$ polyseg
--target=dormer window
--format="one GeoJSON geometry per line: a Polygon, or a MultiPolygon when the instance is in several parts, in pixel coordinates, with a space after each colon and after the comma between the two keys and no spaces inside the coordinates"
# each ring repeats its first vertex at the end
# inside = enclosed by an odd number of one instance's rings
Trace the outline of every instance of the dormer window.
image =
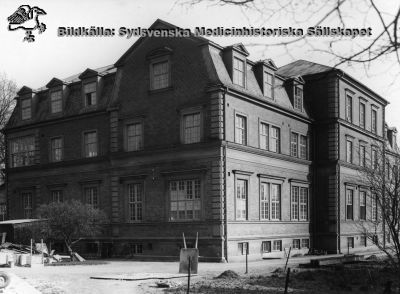
{"type": "Polygon", "coordinates": [[[31,117],[31,98],[26,98],[21,100],[21,116],[22,120],[30,119],[31,117]]]}
{"type": "Polygon", "coordinates": [[[264,72],[264,96],[268,97],[269,98],[273,99],[273,79],[274,79],[273,75],[267,72],[264,72]]]}
{"type": "Polygon", "coordinates": [[[158,62],[156,62],[152,63],[151,67],[152,75],[152,85],[151,90],[156,90],[166,88],[170,86],[170,77],[169,79],[170,74],[169,63],[168,59],[158,62]]]}
{"type": "Polygon", "coordinates": [[[51,92],[50,96],[51,104],[51,113],[58,113],[62,111],[62,92],[60,91],[53,91],[55,92],[51,92]]]}
{"type": "Polygon", "coordinates": [[[300,87],[296,86],[295,88],[294,103],[294,109],[298,110],[303,111],[303,91],[300,87]]]}
{"type": "Polygon", "coordinates": [[[94,83],[89,83],[84,85],[84,92],[85,100],[85,104],[87,107],[96,105],[97,103],[96,86],[96,82],[92,82],[94,83]]]}
{"type": "Polygon", "coordinates": [[[245,62],[242,60],[238,58],[234,58],[234,63],[233,70],[234,68],[233,75],[233,80],[234,84],[236,84],[242,87],[246,86],[245,85],[245,62]]]}

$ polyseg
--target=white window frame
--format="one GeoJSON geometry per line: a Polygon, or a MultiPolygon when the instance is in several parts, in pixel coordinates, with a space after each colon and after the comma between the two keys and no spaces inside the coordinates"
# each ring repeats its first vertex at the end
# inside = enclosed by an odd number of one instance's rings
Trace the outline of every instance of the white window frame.
{"type": "Polygon", "coordinates": [[[270,145],[269,146],[269,151],[277,153],[280,153],[281,149],[281,130],[279,127],[272,125],[270,125],[270,132],[269,141],[270,145]],[[277,136],[276,137],[274,133],[275,129],[276,131],[277,136]],[[274,148],[271,147],[274,146],[274,148]],[[274,150],[275,149],[277,150],[274,150]]]}
{"type": "Polygon", "coordinates": [[[20,137],[10,138],[10,167],[18,167],[34,165],[35,163],[36,146],[35,141],[35,135],[28,135],[20,137]]]}
{"type": "Polygon", "coordinates": [[[128,205],[128,221],[131,222],[139,222],[143,220],[144,206],[144,199],[145,195],[144,184],[143,182],[128,182],[130,183],[126,183],[126,189],[128,205]]]}
{"type": "Polygon", "coordinates": [[[84,157],[87,158],[97,157],[99,155],[98,140],[98,134],[97,130],[90,130],[88,131],[84,131],[83,134],[83,145],[84,157]],[[95,134],[95,142],[88,142],[89,137],[86,137],[91,134],[95,134]],[[91,145],[95,146],[95,150],[93,152],[90,147],[91,145]]]}
{"type": "Polygon", "coordinates": [[[367,148],[365,144],[361,142],[360,141],[359,148],[359,164],[361,167],[365,167],[366,165],[366,148],[367,148]]]}
{"type": "Polygon", "coordinates": [[[153,58],[150,63],[150,89],[153,90],[160,90],[169,88],[171,85],[171,63],[169,55],[165,56],[162,56],[157,58],[153,58]],[[166,68],[166,71],[160,73],[156,73],[157,66],[162,66],[166,68]]]}
{"type": "Polygon", "coordinates": [[[361,101],[360,100],[359,107],[359,126],[364,129],[365,129],[366,125],[366,106],[365,102],[361,101]]]}
{"type": "Polygon", "coordinates": [[[346,162],[351,163],[353,163],[353,157],[354,159],[353,152],[353,140],[349,138],[346,138],[346,162]]]}
{"type": "Polygon", "coordinates": [[[21,193],[23,204],[24,219],[28,219],[32,218],[33,208],[33,192],[29,191],[24,191],[21,193]]]}
{"type": "Polygon", "coordinates": [[[294,109],[301,111],[303,111],[303,90],[300,86],[296,85],[295,87],[294,85],[294,109]]]}
{"type": "Polygon", "coordinates": [[[239,86],[244,87],[245,87],[246,81],[245,83],[246,75],[246,64],[245,60],[241,59],[237,57],[233,57],[233,83],[239,86]],[[241,69],[239,65],[243,65],[241,69]]]}
{"type": "Polygon", "coordinates": [[[235,113],[235,143],[243,145],[247,145],[248,139],[248,119],[246,115],[239,113],[235,113]],[[243,125],[240,124],[241,120],[243,123],[243,125]]]}
{"type": "Polygon", "coordinates": [[[346,94],[345,103],[345,120],[351,123],[353,122],[353,96],[348,93],[346,94]]]}
{"type": "Polygon", "coordinates": [[[98,104],[97,90],[97,82],[95,81],[91,82],[88,82],[83,84],[83,92],[85,104],[85,107],[93,107],[97,105],[98,104]],[[90,98],[90,104],[88,103],[89,101],[90,98]],[[94,90],[93,88],[94,86],[94,90]]]}
{"type": "Polygon", "coordinates": [[[59,189],[53,189],[55,190],[51,190],[51,196],[52,202],[62,202],[64,201],[63,196],[63,190],[59,189]]]}
{"type": "Polygon", "coordinates": [[[50,110],[52,114],[58,113],[62,112],[63,108],[62,90],[56,90],[50,92],[50,110]]]}
{"type": "Polygon", "coordinates": [[[61,137],[56,137],[50,138],[50,158],[51,162],[58,162],[63,160],[64,151],[63,153],[64,146],[63,141],[63,137],[59,136],[61,137]],[[55,140],[60,140],[60,146],[55,146],[53,143],[57,141],[55,140]],[[59,151],[59,153],[56,152],[59,151]]]}
{"type": "Polygon", "coordinates": [[[249,181],[247,178],[237,177],[235,181],[235,216],[236,220],[247,220],[248,218],[248,195],[249,187],[248,185],[249,181]],[[243,184],[243,186],[239,187],[239,184],[243,184]]]}
{"type": "Polygon", "coordinates": [[[264,96],[271,99],[274,99],[274,75],[266,71],[264,71],[264,96]]]}
{"type": "Polygon", "coordinates": [[[98,209],[100,207],[99,203],[100,203],[99,187],[96,185],[88,185],[84,187],[83,187],[85,202],[87,204],[91,205],[94,209],[98,209]]]}
{"type": "Polygon", "coordinates": [[[366,220],[367,218],[367,212],[366,205],[367,197],[367,193],[365,190],[361,190],[360,188],[359,195],[359,219],[362,220],[366,220]],[[362,216],[362,211],[364,214],[364,216],[362,216]]]}
{"type": "Polygon", "coordinates": [[[203,123],[202,112],[198,107],[197,110],[187,110],[182,112],[181,119],[181,142],[184,144],[190,144],[199,143],[202,141],[203,133],[203,123]],[[188,125],[188,121],[185,119],[189,118],[190,116],[192,119],[193,124],[192,125],[188,125]],[[195,122],[197,122],[197,125],[195,125],[195,122]],[[196,121],[195,117],[197,117],[196,121]]]}
{"type": "Polygon", "coordinates": [[[345,194],[346,199],[345,205],[346,203],[346,220],[354,220],[354,193],[355,189],[352,188],[347,186],[345,189],[346,193],[345,194]],[[351,211],[351,217],[349,217],[349,211],[351,211]],[[352,191],[351,192],[351,193],[348,192],[352,191]]]}
{"type": "Polygon", "coordinates": [[[199,221],[202,217],[202,212],[203,206],[202,201],[203,197],[202,179],[199,177],[190,177],[186,178],[176,179],[172,179],[168,182],[169,204],[169,221],[199,221]]]}
{"type": "Polygon", "coordinates": [[[125,150],[129,152],[130,151],[138,151],[143,150],[144,142],[144,125],[142,121],[133,121],[131,122],[127,122],[125,125],[125,150]],[[135,127],[135,132],[131,137],[129,128],[131,127],[135,127]],[[138,129],[140,131],[137,133],[138,129]]]}
{"type": "Polygon", "coordinates": [[[377,134],[377,119],[378,113],[377,109],[372,108],[371,111],[371,132],[375,134],[377,134]]]}
{"type": "Polygon", "coordinates": [[[290,135],[290,155],[293,157],[298,157],[299,155],[299,134],[294,132],[291,132],[290,135]]]}
{"type": "Polygon", "coordinates": [[[269,150],[269,124],[266,123],[262,121],[260,121],[259,126],[259,148],[265,150],[269,150]]]}

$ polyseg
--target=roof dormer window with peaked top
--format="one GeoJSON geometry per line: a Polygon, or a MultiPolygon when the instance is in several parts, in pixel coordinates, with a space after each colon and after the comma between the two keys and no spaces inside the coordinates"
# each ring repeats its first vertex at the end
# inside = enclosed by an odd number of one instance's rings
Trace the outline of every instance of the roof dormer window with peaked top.
{"type": "Polygon", "coordinates": [[[31,119],[31,98],[26,98],[21,100],[21,119],[24,120],[31,119]]]}
{"type": "Polygon", "coordinates": [[[233,70],[234,68],[233,75],[233,80],[234,84],[236,84],[242,87],[246,86],[245,85],[245,63],[244,61],[240,59],[235,57],[234,59],[234,63],[233,70]]]}
{"type": "Polygon", "coordinates": [[[265,96],[269,98],[273,99],[273,90],[274,76],[271,74],[267,72],[264,72],[264,96],[265,96]]]}
{"type": "Polygon", "coordinates": [[[96,82],[91,82],[93,83],[88,83],[84,85],[84,92],[85,100],[85,104],[87,107],[94,106],[97,104],[96,86],[96,82]]]}
{"type": "Polygon", "coordinates": [[[294,109],[301,111],[303,111],[303,91],[301,87],[295,86],[294,101],[294,109]]]}
{"type": "Polygon", "coordinates": [[[50,96],[51,108],[51,112],[52,114],[61,112],[62,110],[62,93],[60,89],[59,91],[55,91],[51,92],[50,96]]]}

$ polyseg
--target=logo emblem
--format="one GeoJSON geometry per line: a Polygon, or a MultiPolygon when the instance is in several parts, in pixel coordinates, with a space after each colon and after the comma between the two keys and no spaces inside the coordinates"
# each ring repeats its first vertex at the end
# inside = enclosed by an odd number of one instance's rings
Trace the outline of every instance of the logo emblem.
{"type": "Polygon", "coordinates": [[[31,7],[28,5],[21,5],[12,15],[7,18],[9,23],[8,30],[13,31],[21,29],[21,30],[25,30],[25,36],[23,41],[31,42],[35,42],[35,36],[33,35],[33,31],[38,30],[39,34],[40,34],[46,30],[46,24],[39,22],[39,15],[46,15],[46,12],[42,9],[36,6],[31,7]]]}

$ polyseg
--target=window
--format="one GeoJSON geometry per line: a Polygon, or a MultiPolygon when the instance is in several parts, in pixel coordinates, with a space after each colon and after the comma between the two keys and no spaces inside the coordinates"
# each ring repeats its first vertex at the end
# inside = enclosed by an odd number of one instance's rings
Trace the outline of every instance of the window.
{"type": "Polygon", "coordinates": [[[10,140],[10,155],[11,167],[29,166],[34,164],[35,150],[35,140],[34,136],[25,136],[27,137],[22,137],[10,140]]]}
{"type": "Polygon", "coordinates": [[[63,156],[63,146],[62,141],[63,141],[61,137],[57,137],[59,138],[52,138],[51,141],[51,161],[54,162],[61,161],[63,156]]]}
{"type": "Polygon", "coordinates": [[[360,235],[360,246],[362,246],[366,247],[367,245],[367,239],[366,235],[362,235],[361,237],[360,235]]]}
{"type": "Polygon", "coordinates": [[[84,133],[84,145],[85,157],[93,157],[97,156],[98,153],[97,148],[97,132],[95,131],[91,131],[93,132],[88,132],[84,133]]]}
{"type": "Polygon", "coordinates": [[[348,163],[352,163],[353,161],[353,142],[350,140],[346,140],[346,160],[348,163]]]}
{"type": "Polygon", "coordinates": [[[378,167],[378,160],[377,149],[373,147],[372,146],[371,153],[371,167],[375,169],[378,167]]]}
{"type": "Polygon", "coordinates": [[[366,220],[366,192],[364,191],[360,191],[360,220],[366,220]]]}
{"type": "Polygon", "coordinates": [[[264,96],[265,96],[272,99],[273,97],[273,75],[269,73],[265,72],[264,73],[264,96]]]}
{"type": "Polygon", "coordinates": [[[271,241],[262,241],[261,247],[261,251],[264,253],[268,253],[271,252],[271,241]]]}
{"type": "Polygon", "coordinates": [[[235,142],[240,144],[245,145],[247,144],[247,118],[244,116],[240,115],[236,115],[235,130],[236,134],[235,135],[235,142]]]}
{"type": "Polygon", "coordinates": [[[63,195],[62,190],[54,190],[52,191],[51,192],[51,196],[52,202],[63,202],[63,195]]]}
{"type": "Polygon", "coordinates": [[[281,192],[280,185],[278,184],[267,183],[263,182],[260,187],[260,216],[261,220],[280,220],[281,214],[281,192]]]}
{"type": "Polygon", "coordinates": [[[346,121],[351,122],[353,121],[353,116],[352,101],[352,97],[349,95],[347,95],[346,98],[346,117],[345,115],[346,121]]]}
{"type": "Polygon", "coordinates": [[[280,240],[274,240],[273,242],[272,251],[282,251],[282,241],[280,240]]]}
{"type": "Polygon", "coordinates": [[[261,149],[268,150],[269,148],[268,143],[269,145],[269,126],[265,123],[260,123],[260,135],[259,133],[260,147],[261,149]]]}
{"type": "Polygon", "coordinates": [[[301,248],[309,248],[309,239],[301,239],[301,248]]]}
{"type": "Polygon", "coordinates": [[[307,141],[308,141],[306,136],[300,135],[300,150],[299,154],[301,159],[308,159],[308,154],[307,141]]]}
{"type": "Polygon", "coordinates": [[[238,243],[238,250],[240,255],[244,255],[249,254],[248,242],[240,242],[242,243],[238,243]]]}
{"type": "Polygon", "coordinates": [[[152,64],[152,85],[151,90],[156,90],[166,88],[170,86],[170,74],[169,61],[167,60],[163,60],[165,61],[157,62],[152,64]]]}
{"type": "Polygon", "coordinates": [[[292,220],[297,220],[304,221],[308,219],[308,188],[295,186],[292,186],[291,205],[291,216],[292,220]]]}
{"type": "Polygon", "coordinates": [[[296,157],[298,157],[298,143],[299,137],[297,133],[293,133],[292,131],[291,136],[291,141],[290,150],[291,156],[296,157]]]}
{"type": "Polygon", "coordinates": [[[378,197],[376,193],[374,193],[372,194],[371,205],[372,210],[371,213],[371,219],[372,221],[376,221],[377,219],[377,204],[378,200],[377,197],[378,197]]]}
{"type": "Polygon", "coordinates": [[[84,188],[84,193],[86,201],[86,203],[90,205],[94,208],[96,209],[99,208],[99,204],[98,191],[97,187],[88,187],[84,188]]]}
{"type": "Polygon", "coordinates": [[[281,188],[279,184],[271,184],[271,220],[280,220],[281,216],[281,188]]]}
{"type": "Polygon", "coordinates": [[[270,217],[270,192],[270,184],[268,183],[261,183],[260,191],[261,195],[260,200],[260,216],[261,220],[268,220],[270,217]]]}
{"type": "Polygon", "coordinates": [[[126,144],[127,151],[137,151],[143,149],[143,124],[139,122],[138,123],[134,123],[126,125],[126,144]]]}
{"type": "Polygon", "coordinates": [[[373,109],[371,111],[371,129],[372,133],[376,134],[377,132],[377,111],[373,109]]]}
{"type": "Polygon", "coordinates": [[[364,145],[360,145],[360,149],[359,153],[360,159],[360,166],[365,167],[366,165],[366,146],[364,145]]]}
{"type": "Polygon", "coordinates": [[[291,207],[291,212],[292,220],[298,220],[299,218],[299,187],[293,186],[292,188],[291,207]]]}
{"type": "Polygon", "coordinates": [[[247,218],[247,197],[248,193],[247,186],[247,180],[237,179],[236,182],[236,219],[239,220],[246,220],[247,218]]]}
{"type": "Polygon", "coordinates": [[[96,86],[96,82],[92,82],[94,83],[89,83],[84,85],[85,104],[85,106],[93,106],[97,104],[96,86]]]}
{"type": "Polygon", "coordinates": [[[129,220],[130,221],[140,221],[142,220],[143,210],[143,184],[141,183],[132,183],[127,185],[128,198],[129,220]]]}
{"type": "Polygon", "coordinates": [[[24,218],[26,219],[30,219],[32,216],[33,209],[32,202],[32,193],[30,192],[26,192],[22,193],[23,204],[24,212],[24,218]]]}
{"type": "Polygon", "coordinates": [[[200,112],[196,112],[198,113],[193,113],[184,115],[183,118],[183,143],[186,144],[197,143],[201,141],[201,116],[200,112]]]}
{"type": "Polygon", "coordinates": [[[295,249],[300,249],[300,239],[293,239],[293,243],[292,248],[295,249]]]}
{"type": "Polygon", "coordinates": [[[299,220],[302,221],[308,220],[308,188],[300,187],[299,208],[299,220]]]}
{"type": "Polygon", "coordinates": [[[272,126],[271,125],[270,142],[269,150],[273,152],[280,153],[280,130],[278,127],[272,126]]]}
{"type": "Polygon", "coordinates": [[[354,191],[351,189],[346,189],[346,219],[349,220],[353,220],[353,197],[354,191]]]}
{"type": "Polygon", "coordinates": [[[137,243],[131,243],[130,245],[130,249],[131,255],[139,254],[143,254],[143,244],[137,243]]]}
{"type": "Polygon", "coordinates": [[[53,91],[55,92],[51,92],[50,96],[51,108],[51,113],[57,113],[62,111],[62,92],[60,91],[53,91]]]}
{"type": "Polygon", "coordinates": [[[31,117],[31,98],[21,99],[21,116],[22,120],[30,119],[31,117]]]}
{"type": "Polygon", "coordinates": [[[199,179],[193,179],[191,180],[185,180],[171,181],[169,189],[170,195],[170,221],[181,220],[196,220],[200,219],[201,205],[201,187],[199,179]]]}
{"type": "Polygon", "coordinates": [[[347,244],[348,248],[354,248],[354,237],[347,237],[347,244]]]}
{"type": "Polygon", "coordinates": [[[237,58],[234,58],[234,64],[233,79],[233,83],[243,87],[245,86],[245,65],[244,61],[237,58]]]}
{"type": "Polygon", "coordinates": [[[294,105],[294,109],[302,111],[303,109],[303,90],[299,87],[295,87],[294,105]]]}
{"type": "Polygon", "coordinates": [[[359,109],[359,120],[360,126],[361,128],[365,128],[365,104],[360,102],[359,109]]]}

